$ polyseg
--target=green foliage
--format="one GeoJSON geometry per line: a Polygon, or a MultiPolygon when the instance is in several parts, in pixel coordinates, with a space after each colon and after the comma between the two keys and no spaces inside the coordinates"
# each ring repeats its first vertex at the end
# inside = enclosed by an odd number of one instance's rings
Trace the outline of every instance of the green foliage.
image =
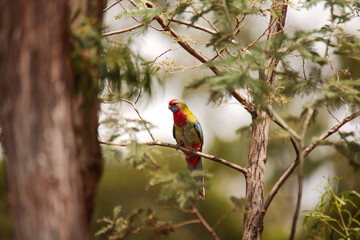
{"type": "MultiPolygon", "coordinates": [[[[215,76],[205,76],[189,84],[187,89],[199,88],[205,85],[209,87],[212,101],[220,103],[229,100],[231,90],[239,90],[259,109],[268,109],[271,104],[283,121],[296,132],[302,131],[304,119],[310,108],[313,113],[307,127],[317,129],[313,132],[307,130],[304,142],[308,142],[314,134],[324,130],[318,121],[324,110],[332,111],[345,106],[353,112],[359,109],[360,101],[359,76],[342,65],[338,71],[331,58],[341,57],[350,61],[356,66],[360,58],[360,41],[358,37],[345,32],[342,26],[354,17],[357,2],[345,0],[305,1],[298,4],[298,8],[310,8],[317,4],[323,4],[326,9],[330,10],[331,18],[325,25],[317,29],[281,30],[268,38],[266,30],[263,35],[249,38],[253,39],[249,45],[244,45],[243,35],[239,34],[242,24],[249,24],[244,19],[250,16],[257,21],[267,21],[271,17],[280,17],[282,13],[276,8],[268,8],[268,2],[261,0],[201,0],[196,2],[191,0],[181,0],[174,2],[156,2],[139,1],[137,7],[132,7],[117,16],[117,19],[128,17],[135,18],[144,24],[143,30],[147,31],[154,18],[161,18],[167,27],[158,30],[170,36],[169,27],[177,30],[172,19],[177,18],[190,28],[189,19],[194,24],[201,24],[209,18],[212,34],[205,39],[209,52],[203,53],[211,59],[205,66],[220,69],[215,76]],[[294,99],[301,99],[300,109],[296,109],[299,113],[286,113],[294,99]],[[266,82],[269,71],[276,75],[275,83],[270,85],[266,82]],[[269,59],[280,62],[275,68],[271,65],[269,59]],[[215,55],[212,59],[208,54],[212,49],[215,55]],[[317,46],[326,46],[323,51],[317,46]],[[328,75],[328,69],[332,69],[332,74],[328,75]]],[[[136,133],[145,130],[144,125],[151,127],[150,123],[129,119],[118,120],[117,115],[105,119],[102,123],[113,130],[108,141],[123,141],[129,146],[120,154],[111,154],[105,150],[106,156],[124,159],[137,170],[141,170],[147,174],[149,187],[158,186],[160,203],[164,206],[172,206],[187,212],[197,198],[201,184],[193,179],[200,174],[207,175],[203,172],[190,173],[171,170],[167,162],[161,162],[160,158],[151,147],[141,145],[136,142],[136,133]]],[[[120,96],[129,99],[144,91],[150,92],[153,69],[138,56],[131,54],[130,43],[103,51],[107,62],[101,72],[102,79],[109,80],[112,88],[117,89],[115,94],[104,92],[102,96],[104,101],[117,101],[120,96]],[[125,56],[118,59],[118,55],[125,56]]],[[[308,212],[304,224],[315,222],[311,229],[315,232],[321,228],[324,236],[353,237],[358,231],[359,213],[350,208],[357,208],[358,204],[347,197],[359,196],[356,191],[337,193],[329,184],[316,210],[308,212]],[[342,217],[345,224],[339,222],[342,217]]],[[[108,223],[100,234],[109,234],[113,236],[127,236],[144,230],[150,232],[165,227],[167,235],[170,231],[170,223],[164,223],[157,220],[154,229],[147,224],[149,214],[157,216],[154,210],[141,209],[123,217],[114,213],[113,220],[105,219],[108,223]],[[120,218],[121,226],[115,224],[120,218]],[[132,218],[141,220],[131,222],[132,218]]],[[[341,136],[341,140],[337,142],[324,141],[318,144],[333,146],[355,166],[359,166],[359,144],[348,136],[341,136]]],[[[275,148],[276,144],[287,142],[287,157],[293,157],[293,150],[288,140],[290,135],[288,130],[276,129],[271,131],[270,148],[275,148]]],[[[178,38],[173,36],[174,41],[181,41],[183,47],[187,44],[197,51],[193,38],[181,32],[178,38]]],[[[243,213],[247,205],[247,201],[241,198],[231,197],[233,207],[243,213]]],[[[251,127],[263,119],[257,119],[249,126],[237,130],[243,137],[249,139],[251,127]]],[[[277,156],[277,175],[281,175],[285,162],[277,156]]],[[[309,166],[311,159],[307,159],[306,174],[312,173],[312,167],[321,165],[325,160],[309,166]]],[[[167,63],[168,68],[174,69],[178,62],[174,60],[167,63]]],[[[285,152],[283,147],[277,147],[281,153],[285,152]]],[[[156,65],[156,58],[152,64],[156,65]]]]}
{"type": "Polygon", "coordinates": [[[348,191],[338,192],[338,185],[341,178],[336,178],[332,179],[328,178],[324,183],[328,184],[324,188],[325,191],[323,192],[319,202],[314,210],[303,211],[306,213],[303,223],[303,225],[308,234],[309,239],[360,239],[360,210],[359,206],[360,202],[360,194],[355,191],[348,191]],[[308,225],[311,228],[308,230],[308,225]]]}
{"type": "Polygon", "coordinates": [[[358,170],[360,167],[360,145],[358,141],[348,139],[354,137],[354,133],[353,132],[347,133],[343,133],[339,132],[339,134],[342,140],[334,144],[335,149],[348,159],[350,165],[354,167],[355,170],[358,170]]]}
{"type": "Polygon", "coordinates": [[[84,94],[86,102],[93,102],[98,94],[103,92],[105,85],[105,81],[108,81],[113,91],[118,92],[121,96],[129,99],[143,92],[151,94],[151,83],[156,70],[153,67],[138,55],[134,54],[130,47],[131,42],[125,43],[117,42],[103,39],[100,28],[89,21],[73,31],[72,40],[71,62],[74,75],[75,84],[74,88],[76,93],[80,92],[84,94]],[[126,92],[124,95],[122,92],[126,92]]]}
{"type": "Polygon", "coordinates": [[[104,81],[108,81],[113,91],[114,91],[122,97],[125,98],[130,99],[138,95],[143,92],[151,94],[151,84],[155,73],[155,69],[141,57],[133,52],[130,47],[131,42],[125,43],[110,41],[104,43],[105,46],[103,51],[101,68],[99,69],[100,77],[100,85],[103,90],[104,86],[104,81]]]}
{"type": "Polygon", "coordinates": [[[71,64],[74,75],[74,89],[75,93],[80,93],[84,94],[85,99],[85,103],[91,103],[96,100],[96,97],[98,93],[98,89],[99,69],[102,64],[101,57],[100,58],[103,47],[102,38],[101,32],[98,26],[93,24],[88,21],[81,26],[77,28],[73,31],[71,42],[72,43],[71,58],[71,64]]]}
{"type": "Polygon", "coordinates": [[[173,173],[165,169],[165,170],[162,169],[155,172],[151,172],[151,178],[149,182],[150,186],[161,184],[161,190],[159,196],[159,200],[169,204],[173,203],[177,204],[181,208],[185,208],[189,207],[190,202],[197,199],[199,190],[203,183],[197,182],[194,178],[200,175],[204,175],[203,171],[195,171],[191,173],[185,172],[181,172],[173,173]]]}
{"type": "Polygon", "coordinates": [[[130,214],[125,217],[121,216],[121,206],[114,207],[112,219],[105,217],[97,221],[103,225],[95,234],[95,236],[100,239],[106,239],[111,240],[124,239],[131,234],[136,234],[142,232],[148,232],[148,239],[155,239],[162,235],[168,235],[174,231],[172,225],[167,222],[160,221],[157,216],[158,213],[153,210],[149,208],[145,209],[141,208],[134,211],[130,214]]]}
{"type": "Polygon", "coordinates": [[[150,7],[148,6],[146,1],[140,1],[140,2],[135,9],[131,10],[125,11],[114,17],[117,19],[121,19],[123,16],[130,17],[140,17],[142,18],[141,22],[148,24],[159,14],[163,12],[168,9],[169,5],[165,3],[165,6],[160,6],[150,7]]]}

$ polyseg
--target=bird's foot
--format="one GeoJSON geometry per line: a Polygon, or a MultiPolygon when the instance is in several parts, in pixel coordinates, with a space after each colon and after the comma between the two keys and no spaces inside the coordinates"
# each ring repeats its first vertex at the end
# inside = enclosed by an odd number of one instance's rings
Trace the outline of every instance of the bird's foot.
{"type": "Polygon", "coordinates": [[[194,148],[190,149],[190,152],[191,156],[195,156],[196,154],[195,155],[196,151],[196,150],[197,149],[194,148]]]}

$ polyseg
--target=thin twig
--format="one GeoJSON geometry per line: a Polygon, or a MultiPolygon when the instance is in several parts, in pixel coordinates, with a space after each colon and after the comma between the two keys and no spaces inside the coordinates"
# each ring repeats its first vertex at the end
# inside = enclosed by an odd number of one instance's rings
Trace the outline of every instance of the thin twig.
{"type": "Polygon", "coordinates": [[[211,228],[211,227],[206,221],[194,205],[191,202],[192,209],[194,213],[200,221],[203,226],[208,230],[206,231],[209,231],[215,240],[220,240],[220,239],[217,235],[213,228],[211,228]]]}
{"type": "Polygon", "coordinates": [[[328,105],[327,107],[327,110],[332,117],[339,123],[340,123],[340,122],[330,110],[328,105]]]}
{"type": "Polygon", "coordinates": [[[354,113],[345,118],[339,123],[335,125],[330,129],[326,132],[321,135],[318,139],[307,147],[305,149],[303,152],[304,156],[305,157],[324,140],[336,132],[344,125],[348,122],[359,116],[360,116],[360,111],[358,111],[354,113]]]}
{"type": "Polygon", "coordinates": [[[234,36],[239,35],[237,34],[241,31],[239,30],[244,26],[244,22],[243,24],[241,24],[244,20],[246,16],[246,15],[245,13],[241,19],[238,18],[238,16],[236,16],[237,22],[236,26],[234,27],[235,33],[234,31],[234,36]]]}
{"type": "Polygon", "coordinates": [[[125,102],[131,105],[136,113],[137,113],[138,117],[142,120],[144,126],[149,134],[151,138],[154,142],[158,142],[157,141],[154,137],[146,123],[147,123],[142,117],[139,111],[134,103],[126,99],[122,98],[117,94],[113,92],[110,86],[106,80],[105,83],[106,84],[109,91],[109,92],[115,96],[119,97],[119,101],[125,102]]]}
{"type": "Polygon", "coordinates": [[[173,49],[171,48],[167,50],[159,55],[152,61],[152,66],[157,60],[158,59],[167,53],[171,51],[174,51],[180,49],[180,47],[173,49]]]}
{"type": "Polygon", "coordinates": [[[233,213],[235,212],[236,208],[237,207],[234,207],[232,208],[227,212],[221,216],[220,216],[216,222],[213,226],[212,229],[215,230],[216,230],[216,229],[223,221],[225,219],[233,213]]]}
{"type": "Polygon", "coordinates": [[[103,33],[103,36],[108,36],[112,35],[119,34],[123,33],[128,32],[135,29],[145,25],[144,23],[140,23],[140,24],[124,29],[113,31],[105,33],[103,33]]]}
{"type": "Polygon", "coordinates": [[[173,19],[170,21],[177,23],[189,26],[190,27],[192,27],[199,30],[206,32],[210,34],[214,34],[213,35],[217,33],[217,32],[211,29],[207,28],[206,27],[191,23],[191,22],[186,21],[178,19],[173,19]]]}
{"type": "Polygon", "coordinates": [[[241,51],[246,52],[248,49],[249,48],[253,45],[257,43],[265,34],[266,36],[266,33],[272,25],[273,24],[274,24],[274,21],[271,25],[270,23],[268,26],[261,35],[258,36],[256,40],[251,43],[241,51]]]}
{"type": "Polygon", "coordinates": [[[182,227],[186,225],[197,223],[201,223],[202,222],[198,219],[191,219],[189,220],[188,220],[175,224],[171,227],[175,228],[173,229],[177,228],[182,227]]]}
{"type": "MultiPolygon", "coordinates": [[[[336,77],[337,81],[340,81],[340,78],[338,74],[337,74],[333,65],[332,59],[329,53],[327,55],[329,59],[329,63],[332,70],[333,75],[336,77]]],[[[346,110],[345,115],[346,118],[348,115],[349,109],[347,104],[345,100],[341,97],[340,98],[341,100],[344,104],[346,110]]],[[[331,113],[329,109],[328,108],[329,113],[337,120],[331,113]]]]}
{"type": "Polygon", "coordinates": [[[104,9],[103,8],[103,12],[105,12],[114,6],[118,3],[120,3],[121,0],[116,0],[114,3],[104,9]]]}

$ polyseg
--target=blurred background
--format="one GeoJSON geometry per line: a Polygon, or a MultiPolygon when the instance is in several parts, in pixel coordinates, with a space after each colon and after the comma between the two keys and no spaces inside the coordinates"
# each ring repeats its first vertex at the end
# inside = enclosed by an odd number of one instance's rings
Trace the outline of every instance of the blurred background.
{"type": "MultiPolygon", "coordinates": [[[[141,97],[136,106],[144,119],[153,125],[152,133],[156,139],[163,142],[176,143],[172,136],[173,115],[167,108],[169,100],[176,98],[185,101],[191,110],[201,123],[204,133],[204,152],[214,155],[246,167],[250,134],[236,131],[251,124],[251,116],[233,99],[225,105],[215,105],[209,102],[209,90],[205,86],[195,90],[186,90],[186,86],[195,80],[213,74],[205,68],[198,68],[172,73],[160,73],[161,83],[154,82],[152,95],[141,97]]],[[[90,239],[95,239],[94,234],[99,228],[98,219],[106,216],[111,217],[115,206],[122,205],[122,215],[127,215],[137,208],[150,206],[161,212],[162,207],[158,199],[159,187],[148,187],[148,176],[121,160],[126,151],[124,148],[119,147],[120,153],[105,155],[105,166],[97,198],[91,229],[90,239]]],[[[360,192],[359,175],[344,157],[330,147],[319,147],[306,158],[304,190],[302,205],[302,210],[314,208],[321,195],[319,184],[324,181],[324,177],[342,176],[341,189],[354,189],[360,192]]],[[[211,226],[224,214],[232,208],[231,195],[240,198],[245,196],[245,184],[243,176],[234,170],[205,159],[202,165],[213,177],[205,179],[206,187],[206,200],[200,201],[197,206],[211,226]]],[[[263,239],[288,239],[294,210],[297,191],[297,177],[295,173],[277,194],[265,218],[263,239]]],[[[277,128],[271,128],[269,151],[265,180],[265,196],[282,173],[296,157],[289,141],[278,136],[277,128]]],[[[130,37],[132,41],[131,49],[150,62],[169,49],[175,49],[179,47],[167,36],[150,28],[145,34],[136,33],[110,36],[115,40],[127,41],[130,37]]],[[[310,9],[298,11],[295,3],[289,7],[286,24],[288,33],[298,30],[318,29],[328,22],[329,16],[321,3],[310,9]]],[[[0,233],[0,239],[13,239],[13,230],[11,212],[7,199],[5,162],[3,153],[0,148],[0,233]]],[[[152,153],[156,155],[161,163],[176,171],[186,171],[186,164],[182,153],[173,149],[154,147],[152,153]]],[[[109,114],[121,122],[130,119],[138,119],[136,112],[127,103],[117,103],[113,104],[102,104],[99,120],[104,120],[109,114]]],[[[243,213],[234,213],[224,220],[216,230],[221,239],[240,239],[243,213]]],[[[267,23],[264,19],[252,17],[247,20],[239,36],[244,46],[250,43],[266,29],[267,23]]],[[[199,224],[192,224],[176,229],[169,239],[211,239],[211,235],[199,224]]],[[[106,12],[104,22],[106,28],[105,32],[124,29],[135,24],[134,20],[122,18],[116,21],[115,16],[124,10],[117,4],[106,12]]],[[[190,67],[199,63],[181,49],[164,54],[156,62],[178,60],[178,64],[184,67],[190,67]]],[[[319,113],[318,120],[310,129],[312,135],[316,137],[338,122],[325,111],[319,113]]],[[[360,75],[359,62],[340,58],[332,58],[335,68],[346,67],[356,76],[360,75]]],[[[159,215],[166,220],[171,220],[176,223],[189,219],[189,215],[172,209],[159,215]]],[[[176,30],[182,30],[195,41],[204,41],[209,38],[200,31],[196,31],[183,26],[176,26],[176,30]]],[[[288,113],[299,116],[305,99],[299,98],[288,104],[288,113]]],[[[360,36],[357,30],[360,25],[360,18],[355,18],[344,27],[344,31],[360,36]]],[[[340,131],[360,131],[360,122],[359,118],[345,125],[340,131]]],[[[147,131],[140,131],[133,136],[140,142],[152,141],[147,131]]],[[[108,139],[112,132],[104,127],[99,127],[99,139],[108,139]]],[[[294,58],[291,63],[294,69],[302,69],[301,60],[294,58]]],[[[333,112],[340,120],[345,115],[345,108],[333,112]]],[[[325,67],[321,74],[325,76],[333,74],[330,67],[325,67]]],[[[320,44],[314,49],[320,53],[324,51],[325,46],[320,44]]],[[[205,55],[212,51],[204,46],[202,50],[205,55]]],[[[129,239],[142,239],[142,235],[129,237],[129,239]]],[[[124,135],[119,141],[131,136],[124,135]]],[[[311,66],[306,66],[309,73],[311,66]]],[[[109,6],[115,1],[109,1],[109,6]]],[[[299,239],[304,235],[300,234],[299,239]]]]}

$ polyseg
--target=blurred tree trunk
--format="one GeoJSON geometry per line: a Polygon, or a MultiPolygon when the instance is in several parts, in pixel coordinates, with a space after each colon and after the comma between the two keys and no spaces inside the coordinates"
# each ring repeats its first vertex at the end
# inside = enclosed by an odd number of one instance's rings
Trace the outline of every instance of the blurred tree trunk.
{"type": "MultiPolygon", "coordinates": [[[[97,116],[98,104],[96,100],[86,105],[82,92],[74,94],[74,78],[71,67],[70,56],[71,43],[70,10],[67,0],[49,1],[0,0],[0,72],[1,76],[0,87],[0,119],[3,130],[4,146],[7,159],[7,171],[9,190],[9,197],[15,221],[15,235],[17,239],[87,239],[88,225],[94,205],[95,195],[102,168],[102,161],[97,136],[97,116]]],[[[95,5],[86,5],[87,1],[82,1],[86,7],[86,13],[100,20],[105,1],[97,1],[95,5]]]]}

